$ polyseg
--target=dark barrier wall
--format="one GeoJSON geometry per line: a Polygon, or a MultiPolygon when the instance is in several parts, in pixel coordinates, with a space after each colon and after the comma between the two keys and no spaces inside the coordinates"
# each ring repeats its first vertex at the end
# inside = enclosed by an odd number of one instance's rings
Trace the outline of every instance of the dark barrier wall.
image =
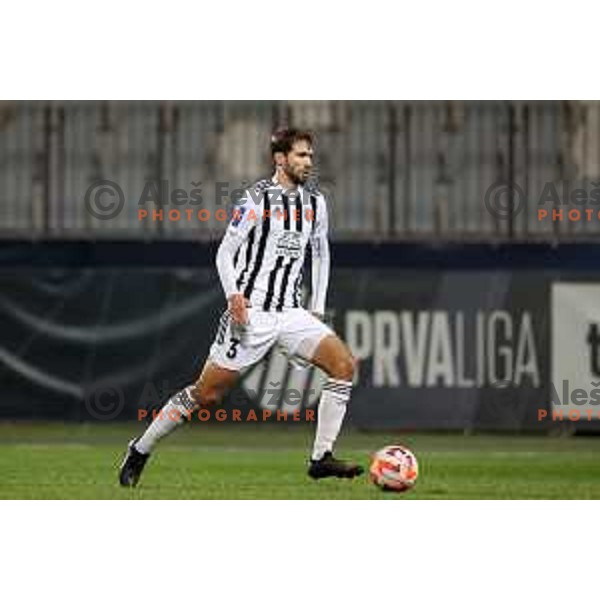
{"type": "MultiPolygon", "coordinates": [[[[556,280],[598,281],[588,264],[598,259],[598,246],[563,247],[490,248],[336,245],[329,299],[336,330],[345,338],[360,362],[350,419],[355,425],[366,428],[422,428],[526,430],[548,426],[537,419],[537,410],[548,407],[550,372],[550,286],[556,280]]],[[[192,381],[206,357],[224,301],[213,261],[215,246],[192,244],[157,245],[64,243],[60,244],[5,244],[0,250],[0,355],[2,387],[0,418],[100,420],[137,418],[138,409],[158,407],[172,391],[192,381]]],[[[265,405],[259,390],[275,383],[278,389],[321,387],[319,375],[313,372],[302,372],[276,352],[250,373],[226,402],[241,406],[265,405]]],[[[314,406],[315,395],[302,394],[301,406],[314,406]]],[[[272,393],[269,400],[281,408],[283,396],[272,393]]]]}

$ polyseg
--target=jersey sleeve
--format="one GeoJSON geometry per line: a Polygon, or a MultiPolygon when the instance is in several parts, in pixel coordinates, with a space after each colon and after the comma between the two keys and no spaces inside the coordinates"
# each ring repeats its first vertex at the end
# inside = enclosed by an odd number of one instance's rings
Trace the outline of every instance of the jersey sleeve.
{"type": "Polygon", "coordinates": [[[310,239],[312,254],[312,291],[309,309],[321,315],[325,313],[326,296],[329,282],[330,266],[330,256],[328,236],[329,229],[327,209],[327,205],[322,195],[318,195],[316,205],[316,213],[314,216],[314,227],[310,239]]]}
{"type": "Polygon", "coordinates": [[[236,282],[236,274],[234,264],[234,257],[239,248],[246,240],[251,231],[255,227],[262,212],[262,207],[254,202],[247,191],[241,203],[234,207],[232,216],[218,249],[216,257],[216,264],[219,276],[226,298],[229,298],[232,294],[239,293],[236,282]]]}

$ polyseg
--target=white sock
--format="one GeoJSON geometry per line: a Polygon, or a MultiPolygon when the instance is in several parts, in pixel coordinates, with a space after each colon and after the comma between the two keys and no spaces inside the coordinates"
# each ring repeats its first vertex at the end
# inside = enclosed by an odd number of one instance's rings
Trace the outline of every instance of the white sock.
{"type": "Polygon", "coordinates": [[[352,388],[352,382],[329,378],[324,384],[318,408],[318,417],[317,428],[312,455],[312,460],[319,460],[323,456],[325,452],[331,451],[340,431],[347,405],[349,401],[352,388]]]}
{"type": "Polygon", "coordinates": [[[185,422],[186,418],[195,408],[195,402],[190,392],[191,385],[175,394],[163,407],[141,437],[135,444],[135,448],[140,452],[144,454],[149,454],[158,441],[170,433],[180,425],[185,422]]]}

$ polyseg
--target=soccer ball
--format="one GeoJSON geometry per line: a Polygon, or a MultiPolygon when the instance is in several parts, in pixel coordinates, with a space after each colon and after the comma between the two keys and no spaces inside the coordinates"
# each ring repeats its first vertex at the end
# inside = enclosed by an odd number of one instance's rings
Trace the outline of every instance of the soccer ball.
{"type": "Polygon", "coordinates": [[[389,491],[403,492],[412,488],[417,480],[418,474],[418,465],[417,460],[413,453],[405,447],[400,445],[391,445],[383,448],[376,452],[372,457],[369,472],[371,481],[377,486],[384,490],[389,491]]]}

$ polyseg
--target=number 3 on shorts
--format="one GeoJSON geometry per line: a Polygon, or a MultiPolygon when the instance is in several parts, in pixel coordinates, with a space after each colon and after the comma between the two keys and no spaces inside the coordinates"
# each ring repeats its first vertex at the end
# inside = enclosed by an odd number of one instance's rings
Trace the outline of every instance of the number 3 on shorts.
{"type": "Polygon", "coordinates": [[[236,357],[237,353],[237,346],[240,344],[241,340],[236,338],[231,338],[231,345],[228,351],[227,351],[226,355],[229,359],[233,359],[236,357]]]}

